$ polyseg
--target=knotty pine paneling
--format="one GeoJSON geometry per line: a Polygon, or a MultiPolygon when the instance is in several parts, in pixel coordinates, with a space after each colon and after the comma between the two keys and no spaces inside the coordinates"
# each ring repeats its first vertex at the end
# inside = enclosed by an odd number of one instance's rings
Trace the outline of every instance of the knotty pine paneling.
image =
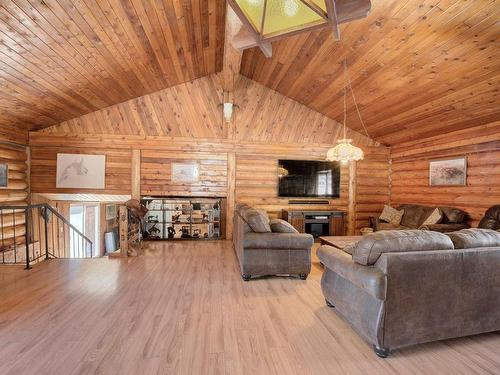
{"type": "Polygon", "coordinates": [[[28,175],[27,154],[24,146],[16,146],[4,143],[0,143],[0,163],[4,163],[8,164],[8,186],[4,188],[0,187],[0,205],[23,205],[27,203],[28,195],[28,175]]]}
{"type": "Polygon", "coordinates": [[[90,193],[113,194],[131,194],[131,151],[127,149],[111,149],[103,148],[99,149],[86,147],[82,144],[83,147],[76,148],[69,146],[65,146],[63,141],[59,143],[55,142],[51,146],[37,147],[31,147],[31,191],[35,193],[90,193]],[[105,178],[105,189],[80,189],[56,188],[56,165],[58,153],[81,154],[94,154],[105,155],[106,159],[105,178]]]}
{"type": "Polygon", "coordinates": [[[270,158],[264,160],[260,158],[253,158],[250,156],[237,156],[236,163],[236,202],[245,203],[262,209],[268,212],[271,217],[281,217],[281,210],[286,209],[330,209],[335,208],[347,212],[348,198],[348,188],[349,170],[347,166],[341,167],[341,189],[340,198],[336,199],[329,199],[329,205],[288,205],[289,198],[284,198],[278,197],[278,159],[288,159],[296,157],[296,155],[284,154],[279,158],[270,158]]]}
{"type": "Polygon", "coordinates": [[[389,160],[391,151],[387,148],[364,147],[365,159],[357,162],[356,163],[356,189],[355,212],[355,234],[360,234],[359,230],[364,227],[369,227],[369,218],[379,216],[383,209],[384,204],[388,204],[390,197],[390,165],[389,160]]]}
{"type": "MultiPolygon", "coordinates": [[[[497,40],[500,33],[497,1],[447,1],[433,0],[425,1],[373,0],[369,17],[342,26],[340,43],[332,38],[330,30],[326,29],[298,35],[273,42],[273,57],[267,60],[257,48],[244,51],[241,74],[302,103],[332,119],[341,119],[343,111],[342,89],[344,85],[343,62],[347,61],[355,94],[370,136],[380,142],[390,145],[483,125],[499,119],[500,111],[498,92],[500,51],[497,40]]],[[[362,130],[353,101],[348,97],[348,126],[358,131],[362,130]]]]}
{"type": "MultiPolygon", "coordinates": [[[[223,121],[221,104],[224,100],[220,91],[222,75],[214,74],[209,77],[205,77],[116,105],[45,129],[41,131],[52,134],[84,134],[129,135],[151,137],[197,138],[222,140],[228,137],[227,123],[223,121]]],[[[269,142],[312,144],[334,142],[342,135],[342,128],[338,123],[275,91],[269,89],[244,77],[237,79],[235,94],[235,141],[264,143],[269,142]]],[[[358,133],[348,129],[347,136],[353,139],[358,144],[371,144],[371,140],[358,133]]]]}
{"type": "Polygon", "coordinates": [[[183,1],[179,0],[163,1],[138,1],[134,0],[108,1],[45,0],[41,1],[3,1],[0,10],[0,68],[2,78],[0,94],[0,126],[5,125],[12,129],[39,129],[137,97],[220,71],[222,67],[224,38],[225,0],[183,1]]]}
{"type": "Polygon", "coordinates": [[[173,152],[153,150],[141,150],[141,195],[164,196],[225,197],[227,194],[227,153],[223,153],[179,152],[177,151],[173,152]],[[199,165],[199,181],[195,182],[180,182],[172,181],[172,163],[195,163],[199,165]]]}
{"type": "Polygon", "coordinates": [[[224,138],[226,130],[225,123],[222,119],[222,92],[220,88],[221,75],[216,74],[159,91],[79,117],[70,120],[43,130],[45,132],[61,134],[75,133],[82,134],[110,134],[199,138],[224,138]]]}
{"type": "MultiPolygon", "coordinates": [[[[25,220],[24,212],[14,212],[7,207],[14,206],[25,206],[29,198],[29,189],[27,155],[25,146],[15,145],[8,143],[0,142],[0,164],[4,163],[8,164],[8,187],[0,187],[0,205],[3,209],[0,212],[0,262],[14,262],[14,253],[10,248],[15,244],[20,252],[25,250],[19,250],[21,245],[25,243],[25,230],[24,226],[25,220]]],[[[21,260],[22,253],[18,253],[18,260],[21,260]]]]}
{"type": "MultiPolygon", "coordinates": [[[[235,202],[246,202],[268,210],[272,216],[278,216],[281,209],[289,208],[287,199],[277,198],[277,171],[275,166],[278,159],[324,160],[327,151],[342,135],[342,127],[336,122],[264,86],[242,77],[236,83],[235,94],[234,129],[228,129],[222,117],[221,94],[219,90],[221,76],[216,74],[136,99],[30,134],[30,143],[33,153],[42,152],[63,146],[78,150],[92,150],[96,153],[105,152],[128,152],[141,150],[141,195],[208,196],[234,197],[235,202]],[[170,173],[172,162],[200,162],[202,177],[199,183],[182,184],[172,182],[170,173]]],[[[329,206],[292,206],[305,209],[328,208],[348,209],[348,166],[342,169],[342,190],[340,199],[332,199],[329,206]]],[[[376,147],[374,141],[348,129],[347,136],[354,139],[354,143],[364,148],[370,146],[376,147]]],[[[44,181],[33,188],[40,192],[45,188],[52,189],[49,181],[55,180],[55,163],[52,164],[52,176],[46,176],[44,181]]],[[[130,183],[123,182],[121,186],[126,190],[130,191],[130,183]]],[[[33,156],[33,162],[38,166],[39,156],[33,156]]]]}
{"type": "Polygon", "coordinates": [[[392,150],[391,202],[395,204],[408,203],[417,203],[429,205],[458,207],[468,212],[472,219],[472,225],[476,226],[486,210],[491,206],[500,203],[500,133],[498,129],[499,124],[492,124],[481,132],[476,132],[471,129],[452,133],[447,137],[441,136],[397,147],[392,150]],[[467,156],[467,186],[429,186],[429,161],[433,159],[451,158],[457,156],[467,156]]]}

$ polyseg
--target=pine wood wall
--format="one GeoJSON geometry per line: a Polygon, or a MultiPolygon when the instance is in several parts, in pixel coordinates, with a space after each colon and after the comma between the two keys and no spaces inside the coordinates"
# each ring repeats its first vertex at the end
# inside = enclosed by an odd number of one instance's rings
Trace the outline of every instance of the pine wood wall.
{"type": "Polygon", "coordinates": [[[392,149],[391,201],[395,204],[408,203],[417,203],[429,205],[458,207],[468,212],[472,219],[471,226],[476,226],[489,206],[500,204],[500,121],[477,128],[458,131],[448,134],[405,144],[392,149]],[[429,161],[433,159],[452,158],[458,156],[467,156],[467,186],[451,186],[445,187],[429,186],[429,161]]]}
{"type": "MultiPolygon", "coordinates": [[[[324,160],[326,152],[342,134],[342,127],[334,121],[276,92],[243,77],[238,79],[234,93],[235,106],[233,122],[227,124],[222,117],[221,75],[215,74],[132,100],[29,134],[32,153],[33,177],[32,190],[39,193],[76,192],[75,190],[55,188],[56,153],[78,153],[105,154],[107,158],[106,189],[97,192],[105,194],[132,194],[130,153],[140,151],[140,187],[142,195],[215,196],[228,197],[228,209],[234,201],[244,201],[264,208],[276,217],[282,209],[288,208],[288,200],[277,197],[277,159],[291,159],[324,160]],[[170,176],[172,162],[199,162],[201,177],[198,183],[172,183],[170,176]]],[[[340,199],[330,200],[329,208],[333,207],[347,211],[349,202],[349,167],[342,169],[342,187],[340,199]]],[[[348,130],[348,135],[356,144],[366,147],[375,143],[358,133],[348,130]]],[[[368,225],[367,215],[356,217],[358,227],[368,225]]],[[[387,148],[372,146],[381,150],[388,161],[387,148]]],[[[376,180],[376,183],[384,183],[387,187],[387,181],[376,180]]],[[[375,163],[383,156],[374,156],[375,163]]],[[[299,206],[304,209],[319,206],[299,206]]]]}
{"type": "MultiPolygon", "coordinates": [[[[27,204],[29,197],[29,189],[28,160],[25,143],[27,138],[27,133],[20,131],[15,135],[13,132],[0,130],[0,163],[6,163],[8,166],[8,187],[0,187],[0,206],[22,206],[27,204]]],[[[24,213],[15,213],[7,209],[0,212],[0,222],[2,229],[0,236],[0,262],[4,261],[6,262],[13,261],[13,252],[8,250],[15,242],[18,246],[24,243],[24,213]]]]}

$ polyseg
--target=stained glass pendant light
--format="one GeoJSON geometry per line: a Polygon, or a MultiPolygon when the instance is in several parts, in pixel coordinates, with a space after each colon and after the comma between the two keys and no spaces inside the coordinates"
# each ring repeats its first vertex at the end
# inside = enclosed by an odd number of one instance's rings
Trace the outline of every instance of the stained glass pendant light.
{"type": "Polygon", "coordinates": [[[350,78],[348,74],[346,61],[344,63],[344,74],[346,78],[346,82],[344,88],[344,108],[343,131],[343,139],[338,140],[338,144],[334,147],[328,150],[326,157],[327,161],[339,161],[342,163],[347,163],[351,161],[356,161],[364,159],[364,154],[362,149],[353,145],[352,140],[346,137],[346,128],[347,108],[346,104],[347,98],[347,90],[350,90],[360,121],[367,136],[369,136],[360,113],[354,94],[350,78]]]}
{"type": "Polygon", "coordinates": [[[256,41],[260,43],[272,41],[287,35],[330,26],[336,39],[339,38],[339,24],[366,17],[370,10],[371,6],[370,0],[228,0],[229,4],[249,31],[253,34],[256,41]]]}

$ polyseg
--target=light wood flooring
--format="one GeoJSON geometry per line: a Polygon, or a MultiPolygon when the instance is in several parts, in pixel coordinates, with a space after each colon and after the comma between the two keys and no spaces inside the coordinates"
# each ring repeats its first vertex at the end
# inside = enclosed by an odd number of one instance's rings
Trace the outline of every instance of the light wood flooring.
{"type": "Polygon", "coordinates": [[[314,258],[312,275],[305,282],[297,278],[277,277],[254,280],[246,283],[241,280],[230,241],[154,243],[138,258],[121,259],[53,260],[39,264],[29,272],[18,268],[0,268],[0,374],[176,374],[323,374],[498,374],[500,370],[500,332],[416,346],[396,351],[388,359],[379,359],[368,345],[331,309],[325,306],[319,285],[322,269],[314,258]]]}

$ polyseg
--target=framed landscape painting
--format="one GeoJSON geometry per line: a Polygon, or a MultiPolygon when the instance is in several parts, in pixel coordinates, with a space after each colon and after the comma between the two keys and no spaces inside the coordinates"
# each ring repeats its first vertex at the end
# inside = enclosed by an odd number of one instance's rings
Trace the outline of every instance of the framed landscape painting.
{"type": "Polygon", "coordinates": [[[8,187],[8,164],[3,163],[1,164],[0,165],[0,188],[4,188],[8,187]]]}
{"type": "Polygon", "coordinates": [[[430,186],[466,186],[467,161],[466,157],[458,157],[460,158],[435,160],[431,160],[429,164],[429,182],[430,186]]]}

